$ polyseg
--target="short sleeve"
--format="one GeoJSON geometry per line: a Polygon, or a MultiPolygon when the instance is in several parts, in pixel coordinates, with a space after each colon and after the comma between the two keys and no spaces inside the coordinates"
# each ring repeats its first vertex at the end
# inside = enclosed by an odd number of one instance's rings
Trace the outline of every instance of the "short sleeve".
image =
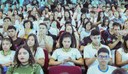
{"type": "Polygon", "coordinates": [[[8,69],[6,74],[12,74],[13,70],[13,67],[11,65],[8,69]]]}
{"type": "Polygon", "coordinates": [[[84,54],[84,59],[87,58],[91,58],[89,55],[88,47],[86,45],[84,48],[84,52],[83,56],[84,54]]]}
{"type": "Polygon", "coordinates": [[[36,59],[45,58],[43,49],[40,47],[38,47],[36,53],[35,57],[36,59]]]}
{"type": "Polygon", "coordinates": [[[76,53],[76,57],[77,59],[82,58],[80,51],[79,52],[77,48],[75,51],[76,53]]]}
{"type": "Polygon", "coordinates": [[[122,48],[120,48],[117,50],[122,56],[122,50],[123,52],[122,48]]]}
{"type": "Polygon", "coordinates": [[[53,53],[51,57],[52,58],[55,60],[57,60],[57,56],[58,50],[57,48],[53,53]]]}
{"type": "Polygon", "coordinates": [[[33,74],[44,74],[44,73],[40,65],[37,64],[33,67],[37,68],[35,69],[35,73],[33,74]]]}

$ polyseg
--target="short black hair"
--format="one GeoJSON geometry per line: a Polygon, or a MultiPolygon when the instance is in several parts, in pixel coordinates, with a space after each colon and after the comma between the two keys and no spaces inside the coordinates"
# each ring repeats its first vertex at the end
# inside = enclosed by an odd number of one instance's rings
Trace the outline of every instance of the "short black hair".
{"type": "Polygon", "coordinates": [[[16,32],[16,28],[13,26],[9,26],[7,29],[7,30],[12,29],[14,29],[16,32]]]}
{"type": "Polygon", "coordinates": [[[107,48],[103,47],[98,50],[98,55],[102,52],[107,53],[109,56],[109,50],[107,48]]]}
{"type": "Polygon", "coordinates": [[[9,19],[11,22],[11,18],[9,17],[5,17],[3,20],[3,21],[7,19],[9,19]]]}
{"type": "Polygon", "coordinates": [[[113,24],[113,28],[115,26],[119,26],[121,30],[121,24],[116,22],[114,22],[113,24]]]}
{"type": "Polygon", "coordinates": [[[95,29],[91,31],[91,36],[100,35],[100,31],[96,29],[95,29]]]}
{"type": "Polygon", "coordinates": [[[125,69],[121,68],[119,68],[115,69],[112,73],[113,74],[128,74],[128,73],[125,69]]]}

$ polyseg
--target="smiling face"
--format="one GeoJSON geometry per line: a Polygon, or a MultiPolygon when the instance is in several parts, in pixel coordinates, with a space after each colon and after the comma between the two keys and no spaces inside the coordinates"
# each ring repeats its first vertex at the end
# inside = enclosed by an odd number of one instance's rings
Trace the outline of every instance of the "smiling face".
{"type": "Polygon", "coordinates": [[[29,59],[29,55],[28,51],[23,48],[21,48],[18,53],[18,60],[22,63],[27,63],[29,59]]]}

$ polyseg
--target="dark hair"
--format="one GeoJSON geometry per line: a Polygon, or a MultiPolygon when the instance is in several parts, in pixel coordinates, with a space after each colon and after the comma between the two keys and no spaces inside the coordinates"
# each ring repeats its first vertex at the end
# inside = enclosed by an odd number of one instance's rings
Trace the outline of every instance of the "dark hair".
{"type": "Polygon", "coordinates": [[[126,43],[128,40],[128,34],[124,37],[124,41],[122,46],[124,50],[125,53],[127,53],[128,51],[127,43],[126,43]]]}
{"type": "Polygon", "coordinates": [[[72,27],[71,22],[66,22],[65,25],[65,33],[66,31],[67,26],[71,26],[72,30],[72,34],[71,34],[73,38],[74,46],[75,47],[77,47],[77,44],[74,32],[75,32],[73,26],[72,27]],[[71,25],[66,25],[66,24],[70,24],[71,25]]]}
{"type": "Polygon", "coordinates": [[[91,31],[91,36],[100,35],[100,31],[95,29],[91,31]]]}
{"type": "Polygon", "coordinates": [[[7,19],[9,19],[11,22],[11,18],[9,17],[5,17],[3,20],[3,21],[7,19]]]}
{"type": "Polygon", "coordinates": [[[10,50],[15,50],[15,48],[12,40],[9,36],[9,38],[2,38],[1,45],[1,49],[0,50],[3,50],[2,44],[4,40],[5,42],[5,40],[10,42],[12,45],[10,48],[10,50]]]}
{"type": "Polygon", "coordinates": [[[33,22],[29,20],[25,20],[23,24],[23,25],[25,29],[25,24],[29,22],[30,22],[30,28],[33,29],[33,22]]]}
{"type": "Polygon", "coordinates": [[[31,15],[29,15],[28,18],[32,18],[34,21],[37,20],[35,16],[31,15]]]}
{"type": "Polygon", "coordinates": [[[15,66],[18,67],[22,64],[21,63],[18,59],[18,55],[21,48],[24,48],[29,54],[29,60],[28,61],[31,66],[35,63],[35,61],[32,53],[30,49],[27,45],[23,45],[21,46],[17,49],[15,54],[14,63],[16,63],[15,66]]]}
{"type": "Polygon", "coordinates": [[[109,18],[108,17],[104,17],[103,22],[101,25],[103,28],[105,25],[106,20],[108,20],[108,26],[109,24],[109,18]]]}
{"type": "Polygon", "coordinates": [[[83,22],[83,26],[85,29],[86,31],[86,25],[90,23],[91,27],[92,30],[92,22],[90,21],[88,21],[84,24],[83,22]]]}
{"type": "Polygon", "coordinates": [[[125,69],[121,68],[119,68],[115,69],[112,73],[113,74],[128,74],[128,73],[125,69]]]}
{"type": "Polygon", "coordinates": [[[3,10],[1,8],[0,11],[1,12],[3,13],[3,10]]]}
{"type": "MultiPolygon", "coordinates": [[[[101,20],[102,19],[104,19],[100,17],[101,13],[105,13],[102,11],[101,10],[98,14],[97,22],[101,20]]],[[[104,16],[103,15],[103,17],[104,17],[104,16]]]]}
{"type": "MultiPolygon", "coordinates": [[[[34,55],[34,57],[37,50],[37,47],[39,47],[39,42],[38,44],[37,36],[34,34],[30,34],[27,39],[28,42],[29,37],[32,36],[34,37],[35,43],[33,47],[34,51],[35,51],[34,55]]],[[[27,42],[26,43],[28,46],[27,42]]]]}
{"type": "Polygon", "coordinates": [[[65,32],[61,35],[59,43],[60,44],[60,48],[64,47],[63,46],[62,41],[63,43],[64,38],[69,37],[71,39],[71,43],[70,47],[74,48],[72,47],[74,47],[73,37],[70,33],[66,32],[65,32]]]}
{"type": "Polygon", "coordinates": [[[14,29],[16,32],[16,28],[13,26],[8,26],[7,30],[12,29],[14,29]]]}
{"type": "Polygon", "coordinates": [[[122,28],[120,23],[114,22],[113,25],[113,29],[115,25],[116,26],[119,26],[121,30],[121,28],[122,28]]]}
{"type": "Polygon", "coordinates": [[[69,16],[67,20],[65,16],[64,17],[64,18],[67,22],[68,20],[71,21],[71,15],[69,11],[69,10],[66,9],[65,12],[68,12],[69,16]]]}
{"type": "Polygon", "coordinates": [[[18,14],[18,15],[21,19],[22,21],[24,19],[23,14],[18,14]]]}
{"type": "Polygon", "coordinates": [[[38,25],[44,25],[47,29],[47,25],[45,23],[41,23],[38,25]]]}
{"type": "Polygon", "coordinates": [[[98,55],[102,52],[107,53],[109,55],[110,54],[108,49],[104,47],[100,48],[98,51],[98,55]]]}

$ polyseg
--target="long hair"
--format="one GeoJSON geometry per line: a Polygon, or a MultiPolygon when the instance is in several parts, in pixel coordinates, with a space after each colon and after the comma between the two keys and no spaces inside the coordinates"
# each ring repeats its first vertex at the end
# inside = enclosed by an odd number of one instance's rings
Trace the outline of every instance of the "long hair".
{"type": "Polygon", "coordinates": [[[108,20],[108,27],[109,25],[109,18],[108,17],[104,17],[103,22],[101,25],[103,28],[105,25],[106,20],[108,20]]]}
{"type": "Polygon", "coordinates": [[[77,47],[77,43],[74,32],[75,32],[73,26],[72,27],[71,22],[66,22],[65,27],[65,33],[66,31],[67,26],[71,26],[72,30],[72,35],[71,33],[73,41],[74,45],[74,47],[77,47]],[[66,26],[66,24],[67,24],[67,25],[66,26]],[[68,25],[69,24],[71,25],[68,25]]]}
{"type": "Polygon", "coordinates": [[[127,43],[128,39],[128,33],[124,38],[123,48],[125,53],[128,53],[128,49],[126,41],[127,43]]]}
{"type": "Polygon", "coordinates": [[[71,39],[71,43],[70,47],[74,48],[72,47],[74,47],[73,37],[70,33],[66,32],[65,32],[61,35],[59,43],[60,44],[60,48],[64,47],[63,46],[62,41],[63,43],[64,38],[70,37],[69,38],[71,39]]]}
{"type": "Polygon", "coordinates": [[[18,67],[22,64],[21,63],[18,58],[19,50],[20,52],[21,48],[24,48],[29,54],[29,56],[28,63],[32,66],[35,62],[33,55],[30,49],[27,45],[23,45],[19,47],[16,51],[14,61],[15,65],[13,66],[18,67]]]}
{"type": "MultiPolygon", "coordinates": [[[[39,42],[38,44],[37,36],[34,34],[30,34],[27,39],[28,42],[28,38],[31,36],[35,37],[34,38],[35,43],[33,47],[35,54],[34,52],[34,57],[37,50],[37,47],[39,47],[39,42]]],[[[28,46],[27,42],[26,43],[28,46]]]]}
{"type": "Polygon", "coordinates": [[[1,44],[0,48],[2,48],[0,50],[4,50],[3,49],[2,45],[3,41],[9,41],[12,45],[10,48],[10,50],[16,50],[16,48],[15,48],[12,40],[9,36],[9,38],[2,38],[1,44]]]}

